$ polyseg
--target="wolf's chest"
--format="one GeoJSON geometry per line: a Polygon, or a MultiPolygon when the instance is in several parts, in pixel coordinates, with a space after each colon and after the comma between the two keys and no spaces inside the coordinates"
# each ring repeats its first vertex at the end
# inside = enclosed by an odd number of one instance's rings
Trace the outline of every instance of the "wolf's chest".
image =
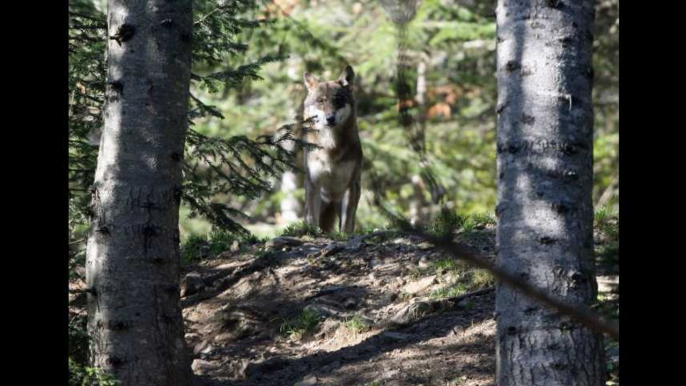
{"type": "Polygon", "coordinates": [[[348,186],[354,170],[355,162],[351,161],[335,162],[325,151],[314,151],[308,155],[307,164],[308,173],[311,181],[316,184],[321,185],[323,189],[335,193],[344,191],[348,186]]]}

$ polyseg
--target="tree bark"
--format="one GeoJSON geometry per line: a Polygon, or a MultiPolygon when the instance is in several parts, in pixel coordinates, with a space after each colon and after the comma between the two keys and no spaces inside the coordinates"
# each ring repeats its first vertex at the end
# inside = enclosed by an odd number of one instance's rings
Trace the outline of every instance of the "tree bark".
{"type": "MultiPolygon", "coordinates": [[[[422,162],[424,161],[426,150],[425,128],[426,98],[427,89],[426,82],[426,76],[427,64],[429,60],[427,52],[420,52],[417,68],[417,79],[415,100],[417,101],[418,108],[417,121],[418,129],[415,135],[415,139],[419,144],[421,151],[422,162]]],[[[414,226],[424,225],[428,223],[429,208],[424,197],[424,191],[426,187],[420,174],[414,174],[411,178],[414,194],[410,201],[410,223],[414,226]]]]}
{"type": "MultiPolygon", "coordinates": [[[[498,206],[496,212],[499,218],[497,234],[498,264],[568,303],[589,305],[596,297],[595,269],[593,259],[592,150],[593,114],[591,99],[592,75],[592,53],[594,5],[592,0],[567,1],[553,0],[499,0],[497,9],[498,145],[498,206]]],[[[497,348],[497,385],[502,386],[527,385],[604,386],[603,337],[520,294],[509,286],[499,285],[496,292],[497,348]]]]}
{"type": "MultiPolygon", "coordinates": [[[[302,206],[295,194],[296,190],[302,186],[297,174],[292,171],[287,171],[282,174],[280,190],[284,195],[280,203],[280,211],[279,222],[282,224],[289,224],[297,222],[301,218],[302,206]]],[[[296,116],[298,121],[294,132],[302,139],[302,121],[304,113],[304,104],[300,103],[296,116]]],[[[295,149],[295,142],[291,141],[284,142],[284,149],[291,151],[295,149]]]]}
{"type": "Polygon", "coordinates": [[[191,385],[192,374],[184,340],[183,323],[179,299],[179,231],[178,224],[182,177],[180,165],[183,155],[187,121],[191,59],[192,0],[110,0],[108,6],[108,70],[104,126],[92,194],[93,216],[87,250],[88,326],[92,364],[112,372],[122,385],[191,385]]]}

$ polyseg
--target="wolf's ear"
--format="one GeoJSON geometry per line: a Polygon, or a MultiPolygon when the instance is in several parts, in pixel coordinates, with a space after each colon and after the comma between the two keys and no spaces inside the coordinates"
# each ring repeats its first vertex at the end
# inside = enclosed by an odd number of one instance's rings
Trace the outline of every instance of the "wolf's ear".
{"type": "Polygon", "coordinates": [[[304,81],[308,91],[310,91],[316,88],[319,82],[313,75],[308,72],[305,72],[304,77],[304,81]]]}
{"type": "Polygon", "coordinates": [[[344,86],[352,85],[353,83],[355,74],[351,66],[348,65],[344,70],[340,77],[339,78],[339,82],[344,86]]]}

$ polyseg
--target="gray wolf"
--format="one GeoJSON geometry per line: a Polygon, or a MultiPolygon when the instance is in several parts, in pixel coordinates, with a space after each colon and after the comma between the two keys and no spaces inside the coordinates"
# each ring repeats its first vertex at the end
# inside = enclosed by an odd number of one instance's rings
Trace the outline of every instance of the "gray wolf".
{"type": "Polygon", "coordinates": [[[320,81],[308,72],[303,75],[308,94],[304,102],[304,118],[313,120],[313,128],[307,133],[306,140],[320,148],[305,150],[306,223],[311,226],[318,227],[326,232],[332,232],[338,217],[340,232],[353,233],[355,226],[355,217],[361,191],[360,181],[363,156],[356,119],[356,106],[353,91],[354,73],[352,67],[347,66],[339,78],[334,81],[320,81]]]}

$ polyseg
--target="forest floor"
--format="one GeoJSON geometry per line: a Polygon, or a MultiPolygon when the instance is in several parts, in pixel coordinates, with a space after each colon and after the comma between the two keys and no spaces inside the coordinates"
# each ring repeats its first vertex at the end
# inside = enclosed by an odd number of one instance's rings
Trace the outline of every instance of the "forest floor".
{"type": "MultiPolygon", "coordinates": [[[[186,339],[193,358],[192,367],[202,384],[229,386],[307,386],[320,385],[363,386],[400,385],[481,386],[495,385],[495,335],[493,278],[485,272],[456,261],[417,239],[383,234],[379,236],[357,236],[347,240],[304,235],[300,237],[278,237],[269,241],[239,244],[211,259],[185,266],[181,301],[186,328],[186,339]]],[[[456,239],[486,258],[495,259],[495,227],[490,224],[456,234],[456,239]]],[[[618,276],[599,270],[600,298],[615,302],[618,276]]],[[[616,344],[609,344],[607,351],[609,369],[618,362],[616,344]]]]}

